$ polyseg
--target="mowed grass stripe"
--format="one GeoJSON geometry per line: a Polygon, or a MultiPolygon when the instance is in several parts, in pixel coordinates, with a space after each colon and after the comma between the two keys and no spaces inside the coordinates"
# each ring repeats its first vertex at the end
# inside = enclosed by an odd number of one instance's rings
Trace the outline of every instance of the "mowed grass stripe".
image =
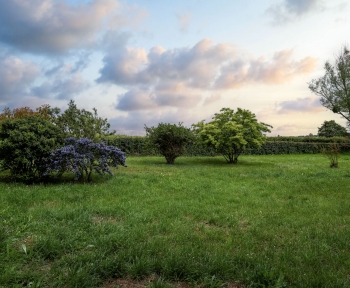
{"type": "Polygon", "coordinates": [[[69,177],[60,182],[48,185],[26,185],[18,183],[0,183],[1,222],[0,233],[0,287],[21,287],[31,285],[35,287],[102,287],[106,281],[118,278],[133,278],[139,280],[154,274],[168,282],[181,281],[204,287],[219,287],[224,283],[239,283],[253,287],[271,286],[310,287],[349,287],[350,252],[350,154],[341,155],[338,169],[330,169],[326,158],[317,155],[287,155],[241,156],[237,165],[226,164],[222,157],[182,157],[177,159],[174,165],[166,165],[162,157],[127,157],[128,168],[115,169],[115,176],[103,178],[95,175],[91,184],[73,183],[69,177]]]}

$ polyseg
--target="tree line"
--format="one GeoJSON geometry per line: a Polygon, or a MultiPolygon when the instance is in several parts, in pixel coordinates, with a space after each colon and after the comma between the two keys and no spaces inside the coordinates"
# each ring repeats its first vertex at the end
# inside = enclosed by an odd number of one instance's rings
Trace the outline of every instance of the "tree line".
{"type": "MultiPolygon", "coordinates": [[[[115,131],[110,131],[110,125],[108,119],[99,117],[94,107],[92,112],[84,109],[78,109],[73,100],[68,103],[68,108],[62,113],[59,108],[53,108],[48,105],[44,105],[34,110],[28,107],[16,108],[12,110],[6,107],[0,115],[0,170],[9,170],[10,175],[27,179],[41,179],[53,174],[60,175],[66,172],[74,173],[77,180],[85,178],[90,181],[92,170],[102,174],[107,173],[111,174],[110,165],[116,166],[121,165],[126,166],[126,158],[125,153],[116,147],[108,146],[103,140],[106,136],[115,134],[115,131]]],[[[164,156],[168,164],[174,164],[175,159],[183,154],[187,144],[195,142],[207,147],[222,155],[228,163],[234,164],[238,162],[238,158],[247,147],[260,148],[266,140],[265,134],[271,131],[272,126],[257,120],[255,114],[247,110],[239,108],[235,111],[229,108],[223,108],[208,122],[203,121],[193,124],[191,128],[186,128],[181,123],[177,124],[161,123],[156,127],[145,127],[148,145],[158,150],[159,154],[164,156]]],[[[325,76],[312,80],[309,84],[309,89],[319,97],[322,105],[328,109],[342,116],[350,123],[350,51],[345,45],[340,54],[336,57],[334,66],[328,61],[324,65],[325,76]]],[[[347,130],[333,120],[324,122],[318,130],[318,135],[327,137],[340,136],[348,136],[347,130]]]]}

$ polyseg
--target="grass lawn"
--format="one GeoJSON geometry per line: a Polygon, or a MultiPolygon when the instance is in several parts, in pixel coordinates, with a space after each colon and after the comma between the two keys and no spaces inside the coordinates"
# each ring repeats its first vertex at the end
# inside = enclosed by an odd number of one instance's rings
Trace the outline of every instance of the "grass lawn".
{"type": "Polygon", "coordinates": [[[328,160],[319,154],[309,155],[241,156],[237,165],[226,164],[222,157],[208,157],[178,158],[173,165],[166,165],[163,157],[127,157],[128,167],[116,170],[114,177],[101,178],[96,176],[90,184],[67,182],[46,185],[27,185],[19,183],[0,182],[0,287],[189,287],[350,287],[350,154],[341,155],[338,169],[330,169],[328,160]]]}

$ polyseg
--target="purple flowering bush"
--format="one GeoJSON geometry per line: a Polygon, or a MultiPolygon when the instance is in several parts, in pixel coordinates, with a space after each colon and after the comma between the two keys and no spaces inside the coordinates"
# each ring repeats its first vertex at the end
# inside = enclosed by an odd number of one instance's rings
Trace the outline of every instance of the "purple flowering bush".
{"type": "Polygon", "coordinates": [[[75,174],[75,180],[81,180],[85,177],[87,181],[90,181],[92,172],[95,171],[101,175],[108,174],[113,175],[110,169],[110,166],[118,167],[118,165],[127,166],[125,162],[126,160],[126,153],[115,147],[106,145],[104,142],[98,143],[93,142],[91,139],[85,138],[78,139],[71,137],[66,139],[66,146],[57,149],[52,152],[49,158],[49,162],[46,173],[47,175],[52,173],[59,176],[66,172],[70,172],[75,174]]]}

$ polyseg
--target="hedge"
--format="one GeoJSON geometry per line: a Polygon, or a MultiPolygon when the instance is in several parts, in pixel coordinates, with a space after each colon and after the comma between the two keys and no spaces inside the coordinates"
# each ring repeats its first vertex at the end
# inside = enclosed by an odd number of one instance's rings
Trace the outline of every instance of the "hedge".
{"type": "MultiPolygon", "coordinates": [[[[248,148],[245,150],[244,154],[251,155],[285,154],[295,154],[306,153],[311,154],[320,152],[320,148],[328,145],[331,143],[340,143],[342,152],[350,152],[350,138],[345,137],[334,137],[330,138],[322,137],[268,137],[267,140],[260,149],[248,148]]],[[[136,156],[147,156],[158,155],[153,148],[147,147],[146,142],[147,138],[143,136],[112,135],[114,136],[108,136],[106,140],[108,145],[111,145],[117,147],[129,155],[136,156]]],[[[218,155],[214,150],[198,144],[195,144],[188,147],[185,156],[213,156],[218,155]]]]}
{"type": "Polygon", "coordinates": [[[339,143],[350,144],[350,137],[327,137],[307,136],[303,137],[287,136],[277,136],[275,137],[267,137],[267,141],[270,142],[291,142],[312,143],[335,143],[333,142],[339,143]]]}

